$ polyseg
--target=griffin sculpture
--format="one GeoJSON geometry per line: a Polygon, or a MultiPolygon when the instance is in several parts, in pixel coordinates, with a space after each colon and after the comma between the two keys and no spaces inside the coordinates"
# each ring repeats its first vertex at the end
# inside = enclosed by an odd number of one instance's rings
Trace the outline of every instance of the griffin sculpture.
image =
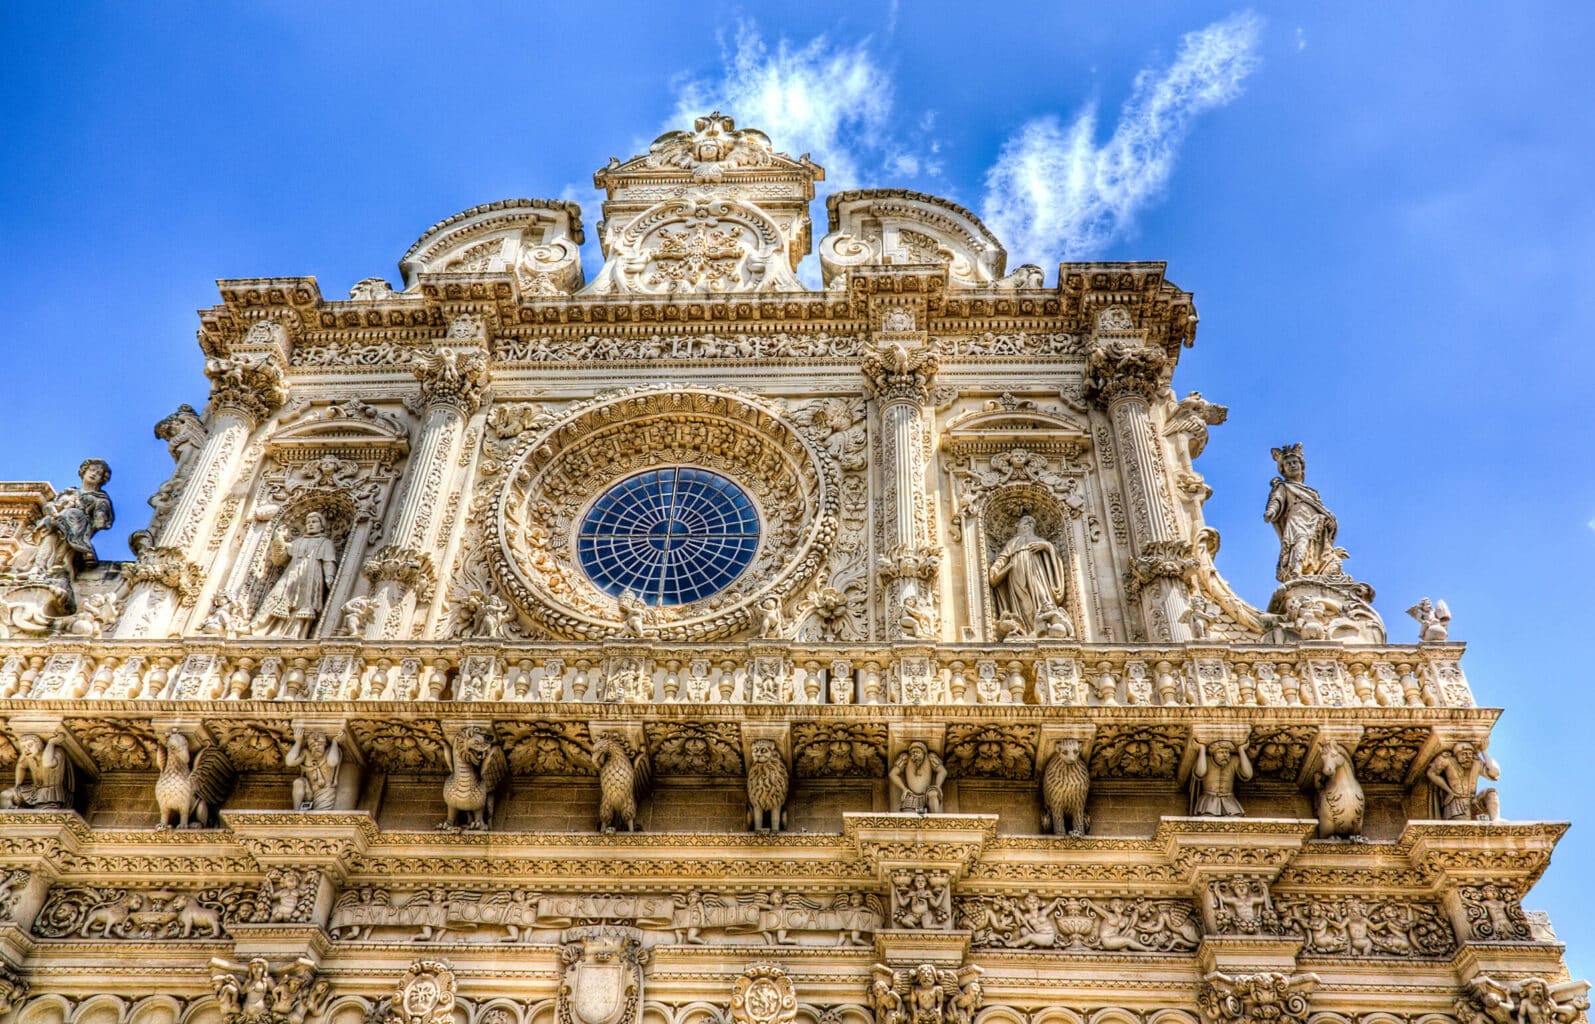
{"type": "Polygon", "coordinates": [[[219,810],[236,784],[237,772],[227,755],[218,745],[206,746],[193,755],[191,764],[189,739],[175,728],[169,735],[165,747],[157,749],[156,756],[160,771],[154,788],[160,815],[159,829],[173,828],[172,819],[176,818],[176,828],[210,827],[212,813],[219,810]]]}
{"type": "Polygon", "coordinates": [[[487,830],[492,822],[496,803],[501,793],[508,790],[509,768],[503,749],[484,728],[474,727],[461,730],[444,750],[450,773],[444,785],[443,795],[447,810],[446,820],[439,826],[439,830],[454,831],[461,827],[460,819],[464,817],[463,827],[470,830],[487,830]]]}

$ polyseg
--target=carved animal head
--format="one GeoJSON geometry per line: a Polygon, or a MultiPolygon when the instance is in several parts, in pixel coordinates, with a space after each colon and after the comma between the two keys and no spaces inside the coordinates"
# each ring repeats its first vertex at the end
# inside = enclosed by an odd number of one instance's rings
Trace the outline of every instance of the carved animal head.
{"type": "Polygon", "coordinates": [[[1080,760],[1081,748],[1081,740],[1073,738],[1060,739],[1055,748],[1055,755],[1062,763],[1069,764],[1076,763],[1080,760]]]}
{"type": "Polygon", "coordinates": [[[190,751],[188,739],[183,733],[175,729],[168,735],[167,744],[168,753],[172,759],[182,765],[186,766],[188,761],[190,751]]]}
{"type": "Polygon", "coordinates": [[[758,739],[753,741],[750,752],[753,762],[763,764],[779,761],[780,755],[778,744],[772,739],[758,739]]]}

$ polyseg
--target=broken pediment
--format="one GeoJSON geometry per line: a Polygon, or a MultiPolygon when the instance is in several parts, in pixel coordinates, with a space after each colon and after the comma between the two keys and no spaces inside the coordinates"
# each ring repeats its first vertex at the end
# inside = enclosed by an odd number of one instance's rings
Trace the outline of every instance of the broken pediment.
{"type": "Polygon", "coordinates": [[[417,287],[421,273],[511,274],[516,277],[523,295],[565,295],[581,287],[583,281],[579,248],[583,238],[579,206],[569,201],[542,199],[512,199],[476,206],[433,225],[420,237],[399,262],[406,291],[417,287]]]}
{"type": "Polygon", "coordinates": [[[1040,272],[1032,267],[1022,267],[1009,279],[1004,278],[1007,254],[1000,242],[971,211],[938,196],[898,189],[842,191],[828,198],[828,234],[822,239],[819,250],[825,284],[828,288],[854,266],[906,264],[941,264],[948,268],[950,284],[956,287],[982,287],[1004,284],[1015,287],[1040,287],[1040,272]]]}

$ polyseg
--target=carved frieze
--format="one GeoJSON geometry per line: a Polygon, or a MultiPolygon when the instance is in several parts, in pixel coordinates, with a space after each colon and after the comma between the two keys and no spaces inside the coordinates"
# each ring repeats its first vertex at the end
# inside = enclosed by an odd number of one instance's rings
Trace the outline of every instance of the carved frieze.
{"type": "Polygon", "coordinates": [[[1111,952],[1193,952],[1202,938],[1199,917],[1189,901],[1150,898],[1061,896],[1047,899],[1033,893],[1023,896],[968,896],[957,899],[958,927],[970,929],[975,947],[1018,949],[1075,949],[1111,952]]]}

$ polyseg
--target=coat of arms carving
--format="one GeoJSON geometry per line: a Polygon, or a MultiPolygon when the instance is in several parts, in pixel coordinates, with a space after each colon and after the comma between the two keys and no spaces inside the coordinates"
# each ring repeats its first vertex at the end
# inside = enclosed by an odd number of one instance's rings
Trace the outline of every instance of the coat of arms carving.
{"type": "Polygon", "coordinates": [[[597,926],[567,931],[561,954],[561,978],[558,993],[557,1024],[637,1024],[641,1014],[643,986],[643,968],[650,954],[642,948],[640,932],[629,927],[597,926]]]}

